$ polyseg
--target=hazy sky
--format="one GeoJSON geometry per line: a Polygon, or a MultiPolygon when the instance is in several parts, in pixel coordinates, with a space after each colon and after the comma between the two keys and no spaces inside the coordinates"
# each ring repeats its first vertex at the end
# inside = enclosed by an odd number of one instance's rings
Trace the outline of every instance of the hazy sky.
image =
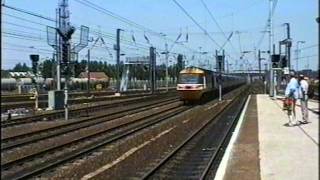
{"type": "MultiPolygon", "coordinates": [[[[144,37],[145,34],[160,55],[157,59],[157,64],[164,63],[164,56],[159,53],[164,51],[166,40],[149,32],[146,28],[151,29],[156,32],[166,34],[168,38],[174,41],[181,32],[182,36],[178,41],[185,41],[188,33],[188,42],[180,43],[173,46],[171,52],[185,54],[189,65],[201,65],[214,63],[213,56],[218,46],[182,12],[177,5],[171,0],[89,0],[101,8],[97,10],[83,4],[85,0],[69,0],[69,5],[71,24],[77,27],[84,25],[90,27],[90,38],[95,39],[100,36],[106,41],[106,47],[101,43],[96,44],[96,47],[92,47],[92,60],[99,60],[114,64],[115,60],[113,45],[115,41],[116,28],[123,28],[121,45],[122,51],[125,55],[122,59],[131,56],[148,56],[148,44],[144,37]],[[143,26],[138,28],[132,25],[123,22],[109,15],[105,14],[105,9],[143,26]],[[200,50],[208,53],[204,55],[195,52],[200,50]],[[131,40],[133,36],[136,41],[131,40]]],[[[240,69],[240,64],[249,63],[253,69],[257,69],[257,64],[254,53],[245,54],[244,60],[240,60],[240,51],[254,51],[254,48],[268,51],[268,37],[266,33],[261,44],[257,44],[263,33],[268,15],[269,0],[203,0],[223,30],[225,35],[220,30],[202,4],[200,0],[177,0],[200,25],[207,30],[212,39],[221,46],[232,31],[231,43],[227,43],[225,47],[228,61],[232,64],[230,69],[240,69]]],[[[39,53],[42,58],[52,57],[53,48],[47,44],[46,26],[55,26],[55,22],[36,17],[7,8],[2,7],[2,61],[2,69],[12,68],[17,62],[25,62],[30,66],[29,53],[39,53]]],[[[285,27],[281,24],[289,22],[291,27],[291,36],[293,41],[292,54],[292,64],[296,67],[295,55],[296,41],[304,41],[307,43],[298,45],[302,48],[300,55],[299,69],[311,68],[317,70],[318,62],[317,42],[318,34],[317,25],[315,19],[318,14],[318,0],[279,0],[274,15],[274,42],[276,43],[285,38],[285,27]]],[[[55,19],[55,13],[59,0],[5,0],[6,5],[25,10],[55,19]]],[[[73,37],[73,43],[79,42],[79,29],[73,37]]],[[[79,59],[84,59],[87,50],[83,49],[79,54],[79,59]]],[[[175,57],[171,54],[170,59],[172,64],[175,57]]],[[[171,40],[167,40],[169,47],[173,44],[171,40]]],[[[93,43],[89,43],[90,48],[93,43]]]]}

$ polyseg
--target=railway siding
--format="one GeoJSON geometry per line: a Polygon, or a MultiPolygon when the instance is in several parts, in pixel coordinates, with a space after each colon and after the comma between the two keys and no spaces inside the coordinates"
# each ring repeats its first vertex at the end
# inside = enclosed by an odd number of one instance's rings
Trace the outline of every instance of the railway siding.
{"type": "MultiPolygon", "coordinates": [[[[206,114],[202,113],[199,113],[199,109],[204,107],[198,106],[182,114],[160,124],[158,124],[149,129],[146,129],[141,131],[135,135],[122,140],[112,147],[106,148],[98,153],[86,158],[86,160],[80,160],[65,166],[52,173],[42,176],[45,177],[52,177],[57,179],[72,176],[76,178],[80,178],[93,172],[113,162],[124,155],[132,149],[138,147],[162,132],[172,129],[162,137],[144,146],[140,150],[133,153],[128,156],[119,163],[116,164],[102,172],[97,174],[94,178],[96,179],[107,178],[136,177],[141,177],[143,173],[149,170],[153,166],[146,166],[154,164],[158,162],[181,142],[189,134],[197,127],[199,127],[203,122],[196,121],[195,119],[200,120],[205,118],[206,114]],[[186,122],[187,119],[192,119],[186,122]],[[136,172],[138,168],[140,171],[136,172]],[[73,172],[79,172],[76,174],[73,172]]],[[[219,106],[222,110],[231,101],[224,101],[219,106]]],[[[205,105],[207,107],[217,102],[212,103],[205,105]]]]}

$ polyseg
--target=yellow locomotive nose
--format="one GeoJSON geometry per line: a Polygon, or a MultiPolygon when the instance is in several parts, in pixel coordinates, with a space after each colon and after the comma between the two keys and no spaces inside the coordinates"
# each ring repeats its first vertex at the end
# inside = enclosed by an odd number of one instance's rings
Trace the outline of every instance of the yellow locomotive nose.
{"type": "Polygon", "coordinates": [[[180,98],[183,100],[188,100],[195,101],[200,99],[202,95],[203,91],[202,93],[202,90],[194,90],[192,91],[179,91],[180,98]]]}

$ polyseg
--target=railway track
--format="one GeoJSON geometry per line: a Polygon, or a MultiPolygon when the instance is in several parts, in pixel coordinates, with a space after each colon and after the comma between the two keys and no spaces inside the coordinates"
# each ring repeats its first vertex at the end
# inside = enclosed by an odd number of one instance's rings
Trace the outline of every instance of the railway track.
{"type": "MultiPolygon", "coordinates": [[[[78,104],[92,102],[102,101],[112,99],[124,98],[128,96],[140,96],[143,94],[150,94],[149,92],[141,90],[142,91],[131,91],[123,93],[127,96],[122,96],[118,97],[112,96],[115,92],[110,92],[92,93],[89,97],[93,97],[89,99],[87,93],[72,93],[69,97],[69,104],[78,104]]],[[[33,108],[35,105],[35,100],[31,99],[32,95],[20,95],[16,96],[7,96],[9,97],[3,96],[1,98],[1,112],[5,112],[12,109],[21,108],[33,108]]],[[[43,95],[40,95],[38,104],[39,108],[43,108],[48,107],[48,98],[46,94],[41,94],[43,95]]],[[[159,93],[164,91],[160,90],[156,92],[159,93]]]]}
{"type": "MultiPolygon", "coordinates": [[[[108,108],[112,108],[118,106],[133,104],[144,100],[148,100],[156,97],[163,98],[171,95],[175,93],[169,93],[167,94],[163,94],[151,95],[153,94],[146,95],[141,97],[141,95],[130,96],[130,98],[126,99],[121,101],[103,104],[93,105],[74,109],[70,109],[69,114],[69,115],[74,117],[78,117],[82,115],[86,115],[89,113],[96,112],[100,110],[105,110],[108,108]]],[[[64,110],[58,110],[56,111],[40,114],[29,116],[13,119],[6,121],[1,121],[1,128],[3,128],[15,126],[23,124],[29,123],[46,120],[51,120],[60,118],[64,117],[64,110]]]]}
{"type": "MultiPolygon", "coordinates": [[[[70,92],[69,95],[70,98],[84,97],[91,96],[98,96],[96,97],[103,96],[114,95],[115,93],[116,92],[111,90],[109,91],[91,91],[88,96],[88,93],[86,92],[70,92]]],[[[2,103],[7,102],[9,102],[34,101],[29,98],[33,96],[32,94],[13,94],[11,95],[2,95],[1,98],[2,103]]],[[[147,93],[150,91],[142,90],[133,90],[131,91],[123,92],[123,94],[128,94],[143,93],[147,93]]],[[[45,100],[49,97],[48,96],[47,94],[39,94],[39,100],[45,100]]],[[[169,88],[169,90],[172,90],[176,88],[174,88],[169,88]]],[[[164,91],[161,89],[157,91],[164,91]]]]}
{"type": "Polygon", "coordinates": [[[222,111],[217,114],[213,119],[209,120],[202,126],[195,131],[184,141],[177,147],[143,176],[142,179],[209,179],[214,177],[216,168],[219,163],[219,155],[221,158],[221,150],[226,146],[231,135],[246,99],[243,93],[231,103],[222,111]]]}
{"type": "MultiPolygon", "coordinates": [[[[58,166],[89,154],[96,151],[100,148],[134,134],[144,129],[150,128],[152,126],[186,111],[193,107],[183,106],[181,102],[180,102],[170,106],[164,102],[161,106],[159,104],[155,110],[156,112],[149,114],[150,110],[146,109],[143,111],[146,113],[142,113],[142,117],[139,117],[133,121],[118,124],[115,126],[88,133],[84,133],[84,135],[68,141],[57,143],[53,146],[49,146],[22,156],[9,160],[8,159],[1,162],[2,179],[20,179],[34,177],[39,174],[58,166]]],[[[3,153],[2,157],[6,157],[3,153]]]]}
{"type": "Polygon", "coordinates": [[[38,141],[65,134],[69,132],[78,130],[92,126],[126,116],[132,115],[136,113],[141,113],[139,112],[150,110],[156,107],[161,106],[167,105],[171,104],[175,102],[179,102],[179,98],[167,98],[169,99],[160,100],[144,103],[137,104],[132,107],[126,107],[123,109],[113,111],[109,113],[104,113],[81,119],[54,126],[52,126],[38,130],[16,135],[7,137],[1,139],[1,152],[5,151],[22,146],[29,144],[34,143],[38,141]]]}
{"type": "MultiPolygon", "coordinates": [[[[5,95],[1,96],[2,102],[17,102],[30,101],[32,102],[33,100],[29,99],[34,95],[30,94],[14,94],[12,95],[5,95]]],[[[90,92],[89,96],[103,96],[112,95],[116,92],[110,91],[104,91],[102,92],[90,92]]],[[[74,98],[84,96],[88,96],[88,93],[86,92],[71,92],[69,95],[70,98],[74,98]]],[[[44,100],[48,98],[48,95],[46,94],[39,94],[39,100],[44,100]]]]}

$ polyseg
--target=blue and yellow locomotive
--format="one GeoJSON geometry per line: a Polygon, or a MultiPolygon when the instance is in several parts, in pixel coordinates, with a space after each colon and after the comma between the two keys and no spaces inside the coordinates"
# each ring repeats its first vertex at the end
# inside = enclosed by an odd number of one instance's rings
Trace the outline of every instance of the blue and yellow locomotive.
{"type": "Polygon", "coordinates": [[[184,101],[195,102],[202,100],[212,95],[218,91],[218,81],[221,81],[222,88],[224,91],[228,91],[234,88],[246,83],[246,78],[242,76],[229,74],[219,73],[195,67],[189,67],[180,71],[177,86],[177,90],[180,96],[180,99],[184,101]]]}

